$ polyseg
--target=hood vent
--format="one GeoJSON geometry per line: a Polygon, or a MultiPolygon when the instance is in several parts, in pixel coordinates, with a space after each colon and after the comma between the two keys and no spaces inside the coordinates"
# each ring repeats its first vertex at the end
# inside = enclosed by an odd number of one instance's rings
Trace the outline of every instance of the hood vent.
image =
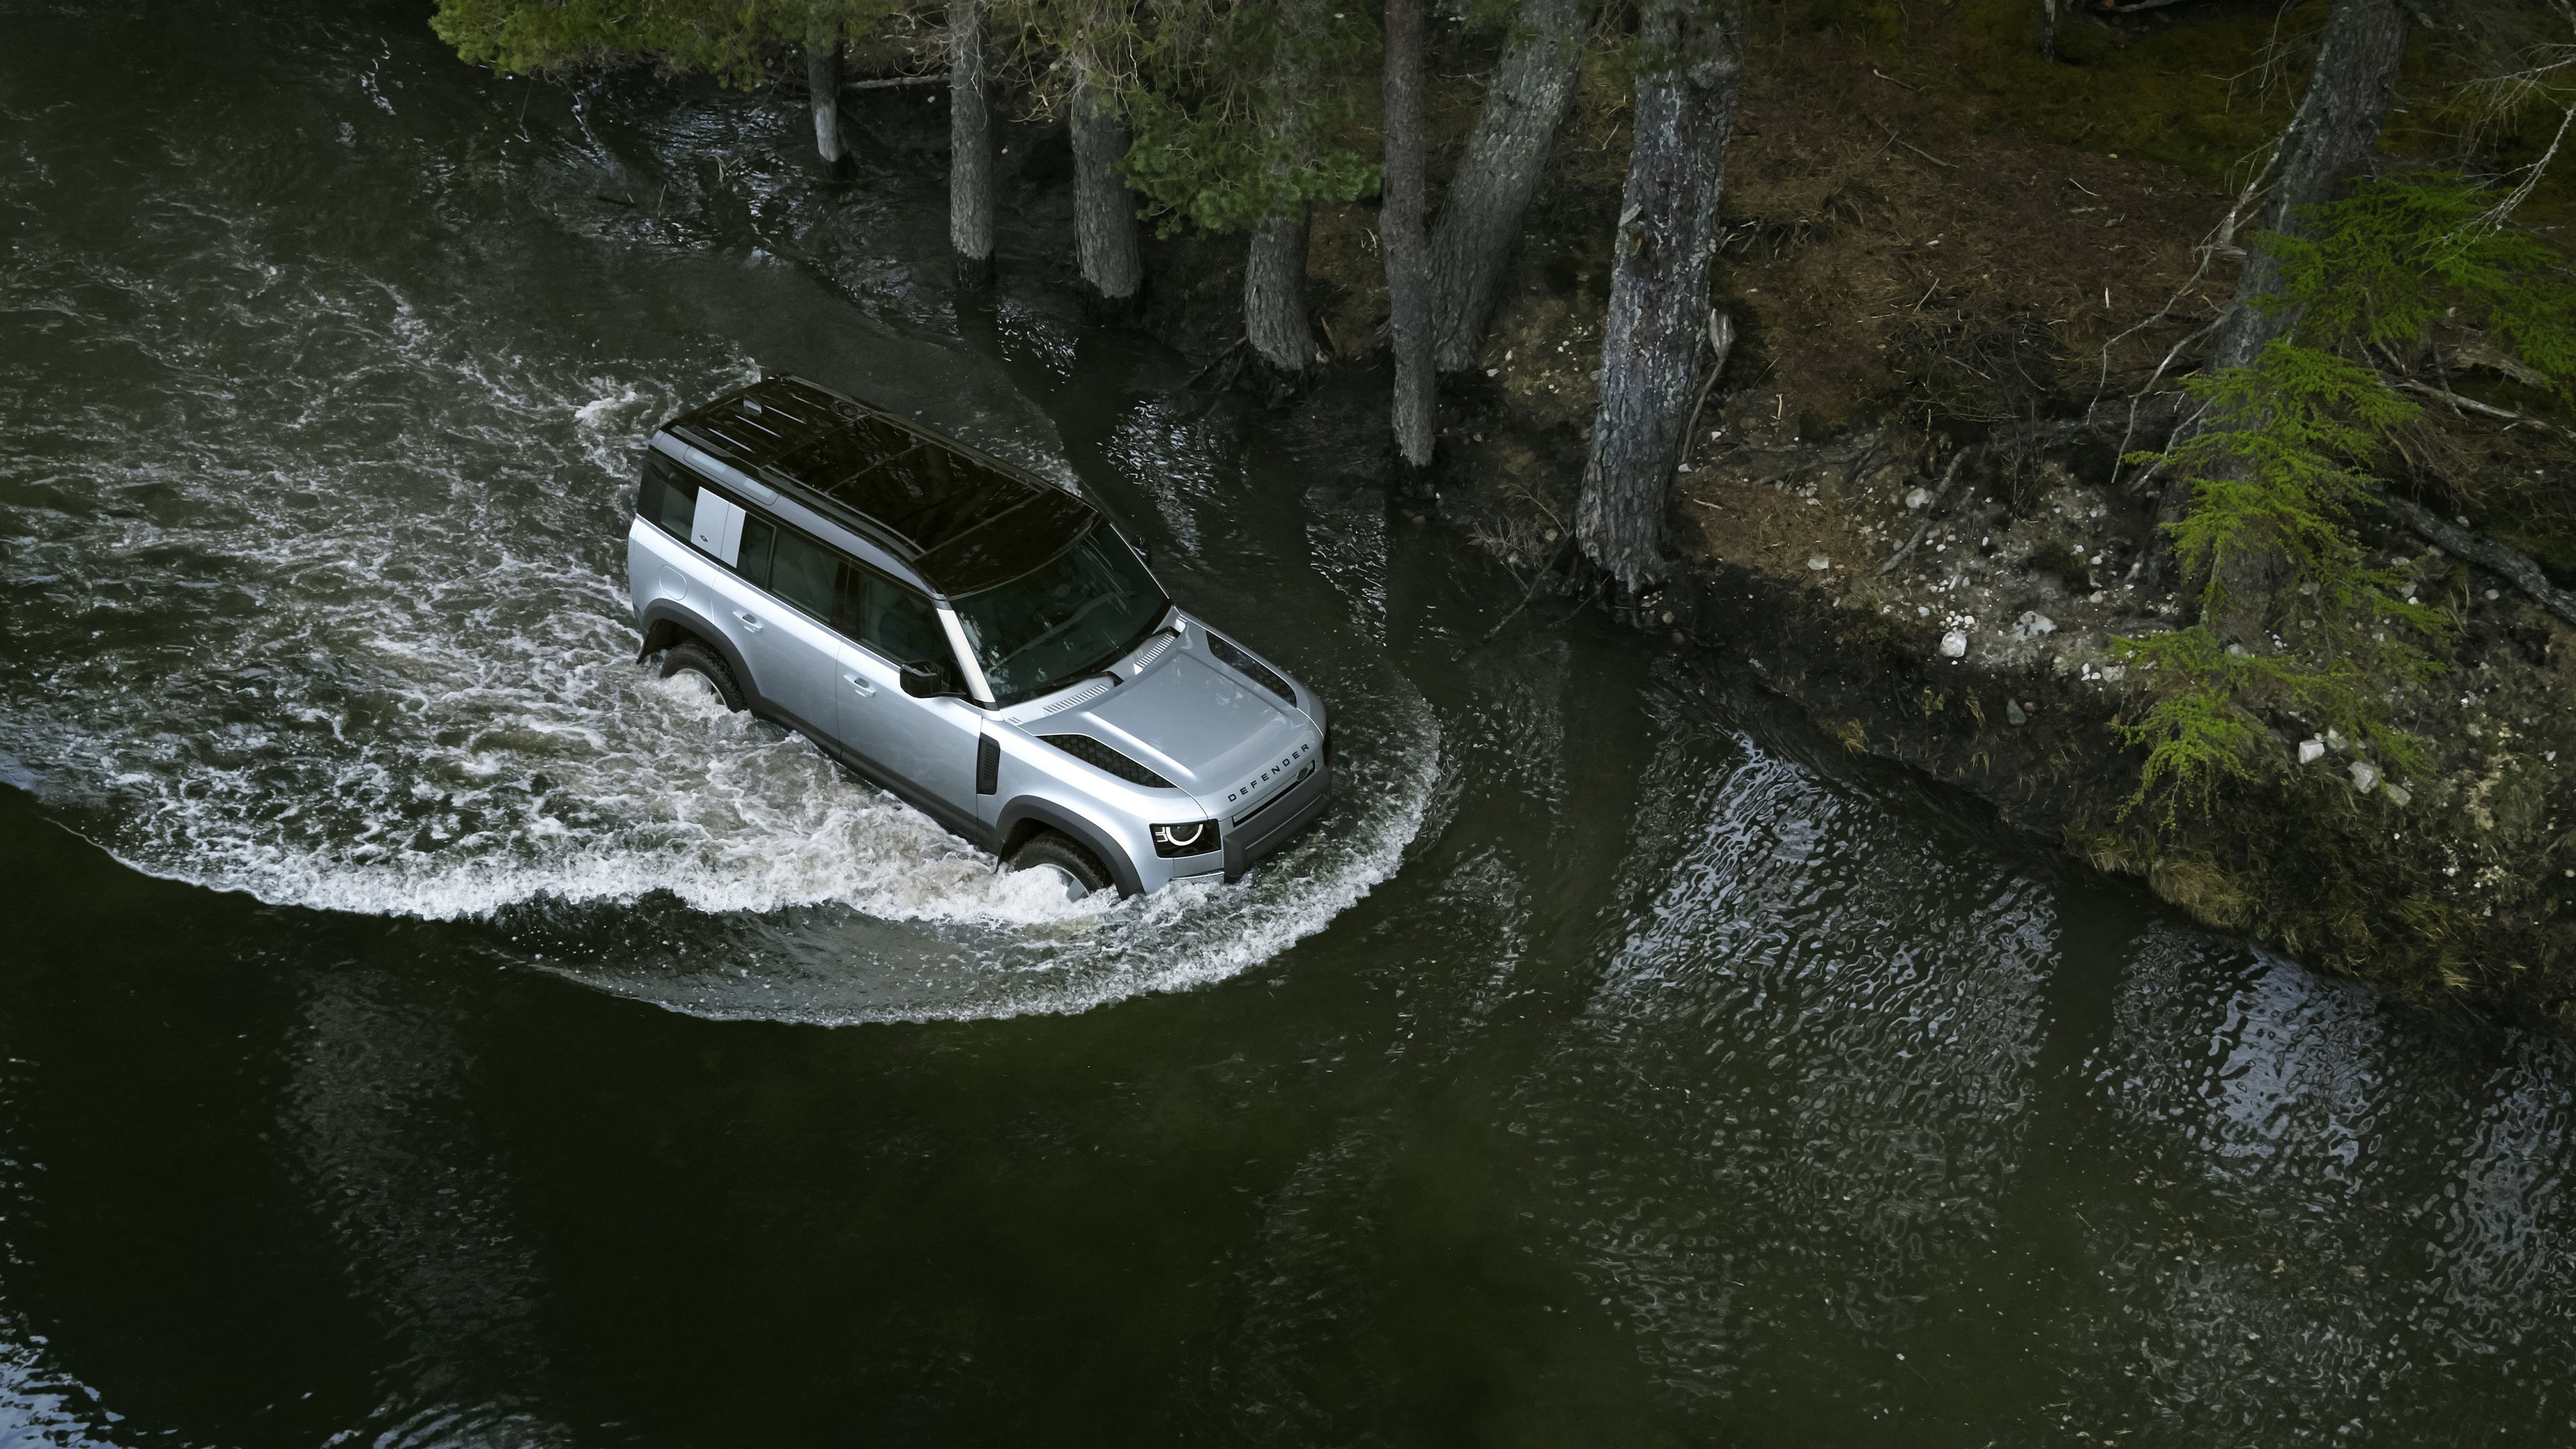
{"type": "Polygon", "coordinates": [[[1139,674],[1166,653],[1176,641],[1176,636],[1168,631],[1158,635],[1143,646],[1131,657],[1129,664],[1139,674]]]}
{"type": "Polygon", "coordinates": [[[1104,679],[1095,682],[1044,707],[1043,714],[1054,714],[1089,702],[1106,693],[1115,686],[1116,680],[1104,679]]]}
{"type": "Polygon", "coordinates": [[[1171,783],[1147,767],[1097,739],[1079,734],[1038,735],[1043,741],[1082,761],[1133,784],[1148,788],[1173,789],[1171,783]]]}
{"type": "Polygon", "coordinates": [[[1295,703],[1293,691],[1280,675],[1231,641],[1212,631],[1204,631],[1211,650],[1220,660],[1293,707],[1295,703]]]}

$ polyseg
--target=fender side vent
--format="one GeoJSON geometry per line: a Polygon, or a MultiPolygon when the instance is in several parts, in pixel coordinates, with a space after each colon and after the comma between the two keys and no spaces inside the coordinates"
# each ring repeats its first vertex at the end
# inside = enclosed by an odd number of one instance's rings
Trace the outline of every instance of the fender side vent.
{"type": "Polygon", "coordinates": [[[1148,788],[1167,789],[1175,788],[1167,780],[1134,759],[1090,736],[1075,734],[1054,734],[1037,736],[1043,741],[1082,761],[1133,784],[1148,788]]]}
{"type": "Polygon", "coordinates": [[[1212,631],[1204,631],[1212,652],[1222,661],[1293,707],[1295,703],[1294,691],[1280,675],[1231,641],[1212,631]]]}

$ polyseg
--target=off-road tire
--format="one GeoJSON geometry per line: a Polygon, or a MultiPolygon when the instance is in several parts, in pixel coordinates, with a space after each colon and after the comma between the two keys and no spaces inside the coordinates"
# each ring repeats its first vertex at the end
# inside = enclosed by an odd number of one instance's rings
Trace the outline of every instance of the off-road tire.
{"type": "Polygon", "coordinates": [[[1053,866],[1062,870],[1082,886],[1086,896],[1114,888],[1109,873],[1093,853],[1061,832],[1050,829],[1041,831],[1022,844],[1006,862],[1014,872],[1042,866],[1053,866]]]}
{"type": "Polygon", "coordinates": [[[660,675],[666,679],[682,673],[694,673],[707,681],[729,710],[739,712],[747,707],[746,696],[729,666],[715,651],[698,640],[690,639],[681,642],[663,653],[660,675]]]}

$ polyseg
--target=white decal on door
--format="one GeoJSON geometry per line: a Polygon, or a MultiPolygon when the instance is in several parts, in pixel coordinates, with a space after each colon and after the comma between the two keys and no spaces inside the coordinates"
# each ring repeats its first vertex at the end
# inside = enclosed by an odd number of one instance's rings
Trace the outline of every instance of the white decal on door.
{"type": "Polygon", "coordinates": [[[742,527],[746,514],[744,509],[707,488],[701,488],[698,493],[693,516],[691,542],[728,566],[737,562],[742,527]]]}

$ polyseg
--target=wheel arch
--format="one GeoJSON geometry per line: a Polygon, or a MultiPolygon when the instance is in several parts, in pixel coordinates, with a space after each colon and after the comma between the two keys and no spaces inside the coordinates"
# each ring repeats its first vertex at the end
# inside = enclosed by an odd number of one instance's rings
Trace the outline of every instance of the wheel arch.
{"type": "Polygon", "coordinates": [[[638,663],[689,639],[713,650],[733,673],[737,684],[744,692],[748,702],[758,702],[762,697],[745,660],[721,632],[691,610],[669,599],[657,599],[647,607],[641,619],[644,637],[638,663]]]}
{"type": "Polygon", "coordinates": [[[996,819],[994,830],[998,855],[1004,860],[1040,831],[1051,828],[1061,832],[1089,851],[1109,874],[1122,897],[1141,894],[1143,883],[1133,860],[1125,850],[1117,847],[1110,833],[1063,806],[1040,797],[1021,796],[1005,804],[996,819]]]}

